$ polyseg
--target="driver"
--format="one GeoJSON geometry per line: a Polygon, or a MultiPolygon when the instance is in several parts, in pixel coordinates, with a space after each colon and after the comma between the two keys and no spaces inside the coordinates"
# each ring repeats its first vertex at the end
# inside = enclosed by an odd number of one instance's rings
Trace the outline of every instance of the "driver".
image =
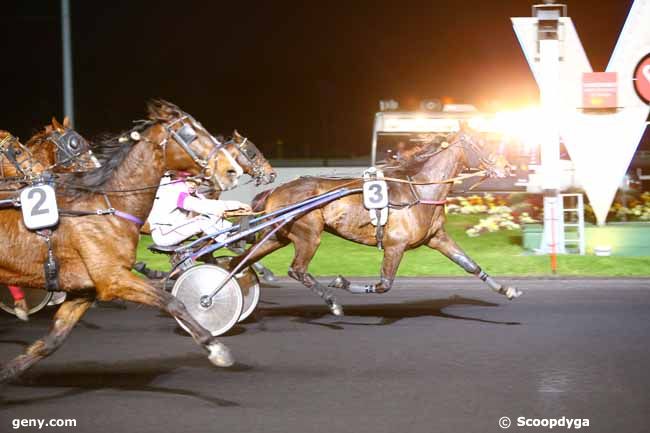
{"type": "MultiPolygon", "coordinates": [[[[188,178],[185,173],[176,173],[168,172],[161,180],[149,218],[152,240],[158,246],[171,246],[176,245],[189,238],[200,233],[209,235],[229,227],[231,223],[223,218],[225,211],[239,210],[250,212],[252,207],[239,201],[225,200],[215,200],[206,198],[197,192],[199,184],[193,179],[188,178]]],[[[219,235],[216,240],[224,239],[228,234],[219,235]]]]}

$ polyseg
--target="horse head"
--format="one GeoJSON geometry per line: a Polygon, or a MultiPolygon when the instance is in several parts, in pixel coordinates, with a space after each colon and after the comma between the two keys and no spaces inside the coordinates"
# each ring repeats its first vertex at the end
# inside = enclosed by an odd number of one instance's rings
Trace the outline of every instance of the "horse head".
{"type": "Polygon", "coordinates": [[[166,169],[184,171],[188,172],[193,175],[200,175],[222,190],[232,189],[237,185],[239,177],[243,174],[243,170],[229,151],[226,151],[224,144],[220,142],[205,129],[198,121],[175,105],[163,100],[151,100],[147,106],[150,121],[159,122],[165,129],[169,137],[160,144],[164,147],[164,154],[166,169]]]}
{"type": "Polygon", "coordinates": [[[99,163],[96,157],[94,156],[88,141],[71,127],[69,119],[65,117],[61,125],[53,116],[51,124],[46,126],[43,132],[30,139],[27,145],[33,152],[37,160],[43,164],[50,166],[45,169],[51,169],[56,172],[84,172],[99,167],[99,163]],[[46,156],[42,158],[37,157],[39,152],[46,152],[46,156]],[[41,143],[42,148],[39,149],[31,146],[37,144],[37,142],[41,143]]]}
{"type": "Polygon", "coordinates": [[[454,135],[450,141],[449,146],[457,146],[463,150],[463,161],[466,168],[478,169],[486,171],[486,176],[496,178],[504,178],[509,176],[512,166],[507,160],[504,155],[498,152],[492,145],[488,144],[487,140],[478,133],[470,128],[465,122],[461,122],[461,127],[459,132],[454,135]]]}
{"type": "Polygon", "coordinates": [[[231,139],[224,143],[225,147],[231,154],[242,168],[244,172],[253,178],[257,186],[264,184],[268,184],[273,182],[277,176],[275,171],[262,153],[252,141],[241,135],[235,130],[231,139]]]}
{"type": "Polygon", "coordinates": [[[7,131],[0,130],[0,174],[2,177],[7,176],[12,176],[20,174],[27,174],[31,171],[32,165],[32,156],[28,149],[17,138],[7,131]]]}

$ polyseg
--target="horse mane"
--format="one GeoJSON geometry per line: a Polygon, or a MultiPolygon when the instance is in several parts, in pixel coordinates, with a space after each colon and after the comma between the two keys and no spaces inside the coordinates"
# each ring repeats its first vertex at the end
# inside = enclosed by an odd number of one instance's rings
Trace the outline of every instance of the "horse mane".
{"type": "Polygon", "coordinates": [[[405,158],[392,161],[386,164],[385,170],[390,171],[396,174],[409,175],[413,175],[420,171],[422,167],[428,160],[440,147],[442,143],[446,141],[449,142],[452,138],[445,134],[439,134],[430,137],[425,141],[423,146],[412,154],[405,158]]]}
{"type": "Polygon", "coordinates": [[[148,121],[139,121],[137,125],[133,128],[118,134],[113,135],[107,134],[101,135],[97,141],[91,144],[91,150],[100,163],[100,167],[86,172],[78,173],[70,173],[61,175],[63,186],[66,194],[74,198],[80,196],[84,193],[90,192],[101,189],[111,178],[116,169],[121,165],[137,141],[132,138],[132,133],[136,132],[139,133],[156,122],[148,121]]]}

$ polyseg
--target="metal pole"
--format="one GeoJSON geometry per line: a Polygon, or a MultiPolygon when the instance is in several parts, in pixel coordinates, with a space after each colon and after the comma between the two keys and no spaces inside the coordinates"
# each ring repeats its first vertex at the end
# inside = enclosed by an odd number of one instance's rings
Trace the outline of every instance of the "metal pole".
{"type": "Polygon", "coordinates": [[[72,52],[71,43],[70,18],[70,9],[69,0],[61,0],[61,21],[63,68],[63,88],[64,110],[64,114],[69,120],[71,125],[74,125],[74,107],[73,84],[72,52]]]}

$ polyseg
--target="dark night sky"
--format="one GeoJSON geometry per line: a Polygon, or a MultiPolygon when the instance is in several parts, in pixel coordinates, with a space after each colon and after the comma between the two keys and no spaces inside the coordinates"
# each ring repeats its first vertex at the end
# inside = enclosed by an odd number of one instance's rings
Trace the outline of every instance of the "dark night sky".
{"type": "MultiPolygon", "coordinates": [[[[381,98],[396,98],[404,108],[415,108],[421,98],[446,96],[482,107],[489,101],[498,100],[507,106],[537,101],[537,88],[512,30],[509,16],[530,16],[531,0],[468,1],[432,0],[314,2],[310,1],[116,1],[104,2],[71,0],[77,129],[89,138],[101,132],[125,130],[133,119],[143,118],[145,99],[159,96],[171,100],[199,119],[210,131],[228,133],[235,127],[252,138],[268,156],[354,156],[368,154],[373,115],[381,98]],[[286,142],[281,152],[275,143],[280,139],[286,142]]],[[[62,115],[59,0],[4,0],[2,10],[2,104],[0,126],[24,138],[45,123],[51,115],[62,115]]],[[[632,1],[631,0],[566,1],[595,71],[604,70],[632,1]]]]}

